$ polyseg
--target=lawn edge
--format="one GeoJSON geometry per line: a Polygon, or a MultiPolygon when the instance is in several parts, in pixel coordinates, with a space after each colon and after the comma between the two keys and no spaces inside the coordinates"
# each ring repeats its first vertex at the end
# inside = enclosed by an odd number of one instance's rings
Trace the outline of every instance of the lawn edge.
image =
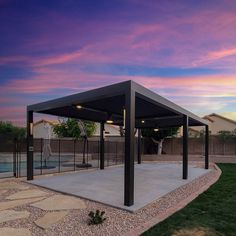
{"type": "MultiPolygon", "coordinates": [[[[220,177],[222,172],[220,168],[214,163],[211,163],[212,169],[212,171],[204,175],[204,176],[208,175],[212,175],[211,179],[204,185],[196,191],[191,194],[186,198],[183,199],[176,204],[172,207],[171,207],[163,213],[162,213],[148,221],[144,223],[137,228],[126,233],[125,235],[130,236],[135,236],[140,235],[155,225],[161,222],[170,216],[183,208],[204,192],[211,186],[218,181],[219,177],[220,177]]],[[[185,185],[188,185],[192,183],[192,182],[189,183],[185,185]]],[[[202,176],[198,178],[199,180],[202,176]]]]}

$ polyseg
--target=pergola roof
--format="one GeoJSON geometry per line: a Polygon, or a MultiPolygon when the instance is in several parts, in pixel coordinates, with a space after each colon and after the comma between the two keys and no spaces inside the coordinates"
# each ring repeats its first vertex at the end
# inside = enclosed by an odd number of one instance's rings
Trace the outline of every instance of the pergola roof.
{"type": "Polygon", "coordinates": [[[189,116],[189,126],[202,126],[207,125],[207,122],[194,114],[173,103],[150,90],[132,81],[127,81],[115,84],[68,96],[28,106],[28,111],[54,115],[88,120],[99,122],[104,122],[110,117],[116,125],[123,125],[123,111],[125,104],[125,95],[129,88],[135,92],[135,118],[136,122],[135,126],[138,128],[143,127],[174,127],[182,125],[183,115],[189,116]],[[82,106],[82,109],[77,109],[77,105],[82,106]],[[145,119],[145,123],[140,122],[145,119]]]}

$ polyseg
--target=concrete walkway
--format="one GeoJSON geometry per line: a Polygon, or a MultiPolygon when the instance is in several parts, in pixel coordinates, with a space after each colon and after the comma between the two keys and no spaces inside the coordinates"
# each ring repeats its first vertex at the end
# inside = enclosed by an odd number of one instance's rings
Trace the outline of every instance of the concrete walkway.
{"type": "Polygon", "coordinates": [[[124,209],[134,212],[148,204],[158,199],[177,188],[186,184],[198,177],[210,171],[193,165],[189,165],[189,173],[188,180],[182,180],[182,164],[144,163],[140,165],[135,165],[135,194],[134,205],[130,207],[123,206],[124,184],[124,171],[123,167],[111,167],[104,170],[90,171],[86,171],[55,176],[46,177],[41,179],[30,181],[30,183],[65,193],[74,195],[124,209]]]}

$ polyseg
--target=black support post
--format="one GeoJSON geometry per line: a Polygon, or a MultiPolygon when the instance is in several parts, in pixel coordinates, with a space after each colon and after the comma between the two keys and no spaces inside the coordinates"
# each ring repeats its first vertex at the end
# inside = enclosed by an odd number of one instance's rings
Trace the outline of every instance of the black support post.
{"type": "Polygon", "coordinates": [[[183,179],[187,179],[188,177],[188,116],[184,115],[183,118],[183,179]]]}
{"type": "Polygon", "coordinates": [[[207,124],[205,127],[205,169],[208,169],[209,167],[209,128],[207,124]]]}
{"type": "Polygon", "coordinates": [[[27,180],[33,180],[33,157],[34,153],[33,142],[33,112],[27,110],[27,180]]]}
{"type": "Polygon", "coordinates": [[[101,122],[100,125],[100,169],[104,169],[104,122],[101,122]]]}
{"type": "Polygon", "coordinates": [[[124,205],[129,206],[133,205],[134,201],[134,139],[135,117],[135,91],[132,90],[131,85],[125,96],[125,108],[126,112],[125,121],[125,159],[124,170],[125,174],[124,181],[124,205]]]}
{"type": "Polygon", "coordinates": [[[138,148],[137,152],[138,156],[138,164],[141,164],[141,130],[139,127],[138,132],[138,148]]]}

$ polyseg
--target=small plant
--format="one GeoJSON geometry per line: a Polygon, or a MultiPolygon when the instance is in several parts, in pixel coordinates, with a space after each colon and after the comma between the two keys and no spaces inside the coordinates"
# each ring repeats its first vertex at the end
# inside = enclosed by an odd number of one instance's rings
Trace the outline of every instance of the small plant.
{"type": "Polygon", "coordinates": [[[91,212],[87,215],[90,217],[89,221],[89,225],[94,225],[101,224],[107,219],[103,217],[105,213],[105,211],[96,210],[96,212],[90,211],[91,212]]]}

